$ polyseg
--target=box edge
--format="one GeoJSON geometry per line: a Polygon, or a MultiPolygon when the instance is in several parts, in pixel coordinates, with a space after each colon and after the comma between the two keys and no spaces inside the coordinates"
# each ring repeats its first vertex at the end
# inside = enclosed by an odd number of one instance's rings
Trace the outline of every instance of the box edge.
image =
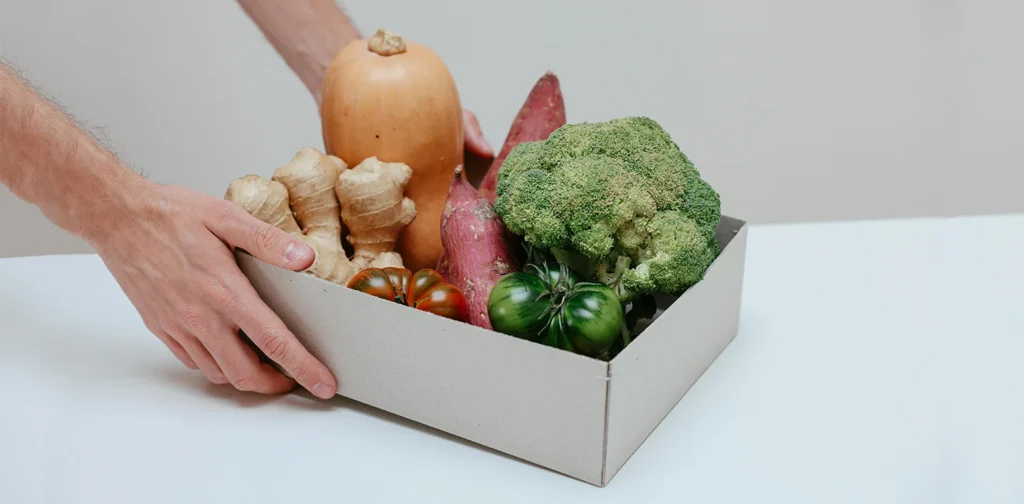
{"type": "Polygon", "coordinates": [[[690,390],[694,386],[729,347],[738,335],[738,328],[739,318],[742,313],[742,302],[744,290],[742,286],[746,278],[746,259],[748,248],[748,242],[750,223],[744,220],[732,218],[741,223],[734,233],[734,237],[727,246],[731,246],[738,238],[742,244],[742,253],[743,259],[739,265],[740,271],[738,276],[741,287],[737,301],[737,312],[730,315],[736,319],[737,330],[732,332],[727,341],[711,360],[711,364],[701,371],[693,381],[672,404],[665,415],[660,418],[651,430],[645,434],[642,440],[631,450],[629,454],[618,467],[612,469],[608,467],[609,427],[611,404],[611,385],[615,375],[613,368],[615,361],[626,352],[622,352],[609,362],[609,385],[607,390],[604,445],[604,465],[602,469],[602,482],[601,487],[608,485],[662,424],[690,390]]]}
{"type": "Polygon", "coordinates": [[[603,431],[602,442],[602,454],[600,472],[600,479],[596,486],[603,487],[607,484],[608,451],[609,445],[610,418],[611,410],[610,406],[612,377],[611,376],[611,364],[608,362],[605,369],[605,376],[603,379],[605,382],[604,405],[603,431]]]}

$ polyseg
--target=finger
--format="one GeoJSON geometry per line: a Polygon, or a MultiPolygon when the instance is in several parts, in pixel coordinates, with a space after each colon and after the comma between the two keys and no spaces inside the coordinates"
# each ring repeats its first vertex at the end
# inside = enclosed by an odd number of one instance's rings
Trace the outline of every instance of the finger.
{"type": "Polygon", "coordinates": [[[225,324],[218,327],[212,327],[204,334],[197,335],[224,373],[230,383],[237,389],[265,394],[282,394],[294,388],[295,382],[280,373],[268,364],[261,363],[256,353],[242,342],[237,336],[238,331],[225,324]]]}
{"type": "Polygon", "coordinates": [[[315,395],[325,399],[333,397],[337,389],[337,383],[335,378],[326,366],[309,353],[279,318],[263,302],[256,291],[244,276],[240,274],[231,276],[228,286],[235,299],[227,307],[232,319],[250,339],[267,357],[275,362],[294,378],[296,382],[315,395]]]}
{"type": "Polygon", "coordinates": [[[175,338],[182,346],[197,365],[202,374],[211,382],[215,384],[221,385],[229,383],[229,381],[213,357],[201,342],[194,336],[183,331],[180,331],[175,334],[175,338]]]}
{"type": "Polygon", "coordinates": [[[482,132],[482,130],[474,113],[464,108],[463,113],[465,144],[468,149],[474,153],[482,157],[492,157],[494,153],[493,149],[487,141],[482,132]]]}
{"type": "Polygon", "coordinates": [[[199,368],[198,367],[181,345],[169,334],[163,330],[150,318],[143,315],[143,321],[147,329],[166,345],[175,357],[187,367],[194,370],[199,368]]]}
{"type": "Polygon", "coordinates": [[[184,348],[172,337],[167,333],[163,331],[155,332],[156,335],[181,362],[187,367],[194,370],[199,369],[197,365],[184,348]]]}
{"type": "Polygon", "coordinates": [[[213,217],[206,219],[208,229],[231,246],[243,249],[258,259],[269,264],[297,271],[305,270],[313,264],[315,253],[310,246],[285,231],[264,222],[250,215],[232,202],[218,200],[213,217]]]}

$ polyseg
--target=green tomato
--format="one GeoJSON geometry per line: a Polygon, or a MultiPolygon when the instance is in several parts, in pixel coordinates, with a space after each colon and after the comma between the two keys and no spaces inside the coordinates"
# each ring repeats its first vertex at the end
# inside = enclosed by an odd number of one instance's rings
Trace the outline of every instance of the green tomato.
{"type": "Polygon", "coordinates": [[[491,326],[496,331],[520,338],[536,341],[547,323],[548,301],[539,295],[547,291],[547,283],[536,275],[522,272],[515,272],[504,276],[495,284],[489,296],[488,309],[491,326]]]}
{"type": "Polygon", "coordinates": [[[527,271],[508,274],[496,283],[490,294],[488,306],[490,321],[495,331],[562,349],[594,357],[606,352],[620,338],[624,314],[621,303],[613,290],[603,284],[584,282],[572,271],[556,264],[528,267],[527,271]]]}

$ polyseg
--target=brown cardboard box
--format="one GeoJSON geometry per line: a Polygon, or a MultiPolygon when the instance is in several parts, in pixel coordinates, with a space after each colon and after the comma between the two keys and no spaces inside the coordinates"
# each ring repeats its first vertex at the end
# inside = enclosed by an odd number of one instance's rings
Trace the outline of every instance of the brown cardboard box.
{"type": "Polygon", "coordinates": [[[723,249],[702,281],[677,298],[661,298],[656,318],[625,350],[608,362],[522,340],[389,302],[307,275],[269,266],[240,251],[236,255],[241,267],[268,306],[276,312],[311,353],[323,361],[339,380],[339,394],[598,486],[606,485],[737,333],[745,260],[747,228],[746,222],[723,215],[717,236],[723,249]]]}

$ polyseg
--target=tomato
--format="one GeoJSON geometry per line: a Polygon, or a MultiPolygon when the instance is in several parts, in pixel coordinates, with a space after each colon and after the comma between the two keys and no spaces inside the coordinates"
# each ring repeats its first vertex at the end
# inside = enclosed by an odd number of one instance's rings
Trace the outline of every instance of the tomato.
{"type": "Polygon", "coordinates": [[[556,263],[527,266],[526,271],[507,274],[497,282],[490,293],[488,307],[491,324],[495,331],[592,357],[596,357],[608,351],[621,336],[623,325],[623,309],[619,298],[611,288],[600,283],[582,282],[575,272],[556,263]]]}
{"type": "MultiPolygon", "coordinates": [[[[388,268],[382,269],[376,268],[366,269],[361,271],[351,278],[347,285],[350,288],[386,300],[395,302],[399,301],[399,293],[398,289],[403,287],[392,275],[393,273],[397,278],[401,278],[401,271],[392,273],[386,270],[394,270],[398,268],[388,268]],[[400,285],[397,289],[395,285],[400,285]]],[[[404,287],[402,290],[404,294],[404,287]]]]}
{"type": "Polygon", "coordinates": [[[422,269],[413,274],[409,269],[388,267],[389,268],[368,268],[357,273],[346,285],[350,288],[383,299],[448,318],[463,321],[468,318],[468,304],[463,293],[456,287],[447,283],[439,273],[431,269],[422,269]]]}

